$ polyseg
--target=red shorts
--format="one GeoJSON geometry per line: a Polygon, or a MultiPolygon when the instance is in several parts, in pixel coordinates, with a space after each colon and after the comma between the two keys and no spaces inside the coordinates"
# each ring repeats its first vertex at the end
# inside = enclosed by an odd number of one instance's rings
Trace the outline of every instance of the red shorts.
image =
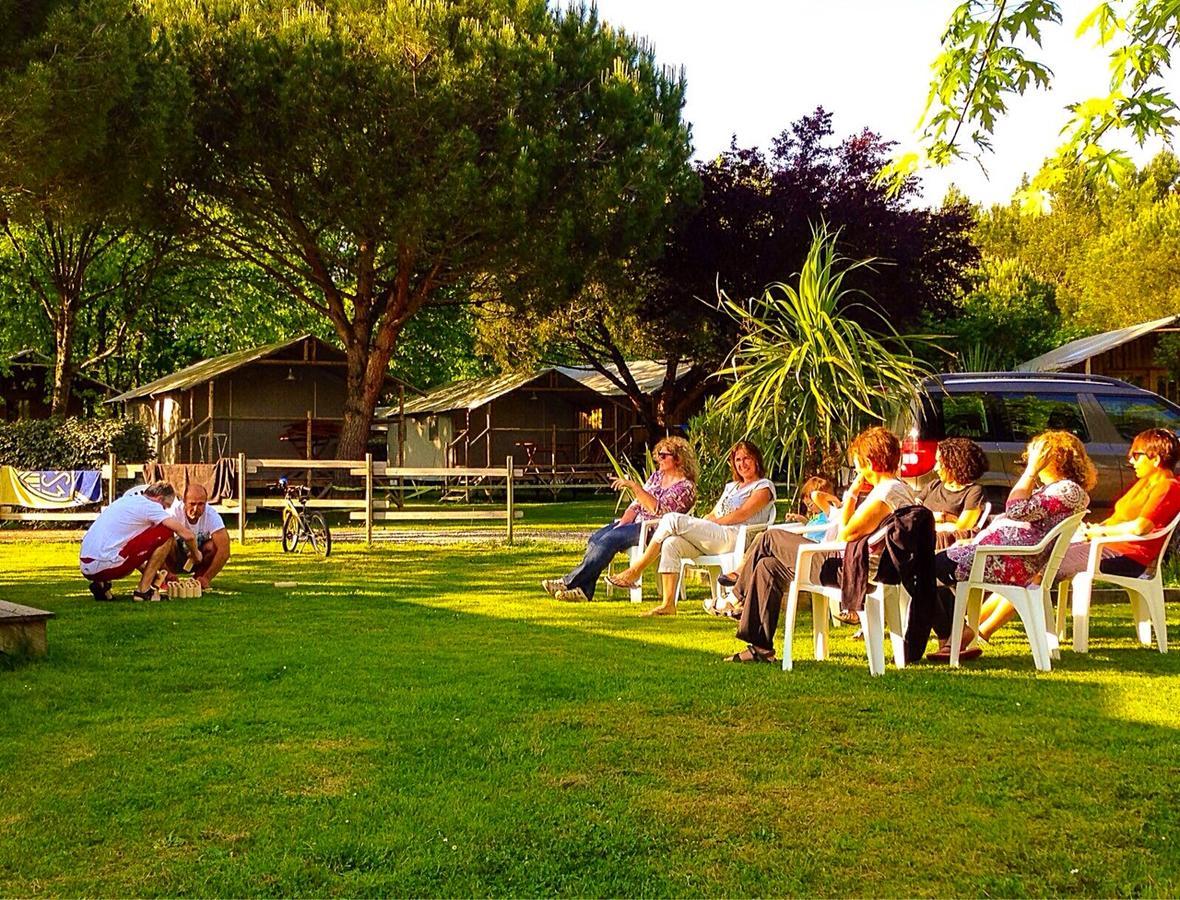
{"type": "MultiPolygon", "coordinates": [[[[113,581],[128,575],[145,564],[150,556],[163,544],[173,537],[173,531],[165,525],[158,525],[147,529],[129,540],[120,551],[122,561],[116,565],[85,577],[92,581],[113,581]]],[[[92,560],[83,558],[82,562],[88,562],[92,560]]]]}

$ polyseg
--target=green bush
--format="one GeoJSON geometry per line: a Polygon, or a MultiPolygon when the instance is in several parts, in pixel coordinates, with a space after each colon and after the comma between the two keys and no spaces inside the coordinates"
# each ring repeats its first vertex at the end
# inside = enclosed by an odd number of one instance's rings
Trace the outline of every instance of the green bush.
{"type": "Polygon", "coordinates": [[[113,451],[120,460],[140,462],[148,459],[148,430],[140,423],[126,419],[68,419],[22,420],[10,423],[0,423],[0,464],[27,470],[66,470],[99,468],[113,451]]]}

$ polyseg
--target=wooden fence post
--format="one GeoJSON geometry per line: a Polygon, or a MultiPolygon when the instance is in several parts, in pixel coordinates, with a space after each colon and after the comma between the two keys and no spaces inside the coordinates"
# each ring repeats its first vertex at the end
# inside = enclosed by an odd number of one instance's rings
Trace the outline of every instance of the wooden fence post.
{"type": "Polygon", "coordinates": [[[512,546],[513,540],[514,518],[514,496],[513,469],[514,461],[513,456],[509,455],[506,462],[507,472],[506,480],[507,498],[506,506],[507,508],[507,544],[512,546]]]}
{"type": "Polygon", "coordinates": [[[108,485],[108,506],[117,498],[117,460],[115,452],[111,451],[108,456],[108,463],[110,471],[108,485]]]}
{"type": "Polygon", "coordinates": [[[245,527],[247,511],[247,460],[245,452],[240,452],[238,456],[238,482],[239,506],[238,538],[240,546],[245,544],[245,527]]]}
{"type": "Polygon", "coordinates": [[[373,525],[374,515],[373,480],[374,476],[373,457],[371,452],[366,452],[365,457],[365,520],[367,545],[371,547],[373,542],[373,525]]]}

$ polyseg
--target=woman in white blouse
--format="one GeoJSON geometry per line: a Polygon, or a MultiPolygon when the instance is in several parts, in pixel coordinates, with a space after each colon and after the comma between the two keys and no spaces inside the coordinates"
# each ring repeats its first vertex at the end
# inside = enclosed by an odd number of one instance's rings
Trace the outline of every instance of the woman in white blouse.
{"type": "Polygon", "coordinates": [[[682,559],[728,552],[734,548],[740,524],[763,524],[771,520],[776,493],[773,483],[765,477],[765,467],[760,450],[752,442],[741,440],[729,450],[728,459],[732,477],[711,513],[703,518],[673,512],[662,517],[643,555],[636,563],[614,576],[604,576],[608,582],[618,588],[633,589],[635,580],[647,566],[659,558],[661,604],[643,614],[649,616],[675,615],[675,590],[682,559]]]}

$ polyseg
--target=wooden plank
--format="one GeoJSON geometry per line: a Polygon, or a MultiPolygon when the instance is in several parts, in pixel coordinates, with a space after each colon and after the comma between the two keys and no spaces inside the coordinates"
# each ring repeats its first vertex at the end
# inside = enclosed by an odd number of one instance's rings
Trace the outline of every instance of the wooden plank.
{"type": "Polygon", "coordinates": [[[309,469],[324,470],[349,470],[363,465],[363,461],[353,460],[310,460],[299,458],[261,458],[251,460],[252,465],[258,468],[277,468],[305,470],[309,469]]]}
{"type": "MultiPolygon", "coordinates": [[[[308,499],[307,508],[330,509],[365,509],[366,501],[362,499],[308,499]]],[[[247,512],[253,512],[260,508],[273,509],[282,509],[285,501],[280,497],[270,497],[256,500],[252,499],[247,501],[247,512]]]]}
{"type": "MultiPolygon", "coordinates": [[[[415,521],[448,520],[452,521],[475,520],[506,520],[506,512],[502,510],[412,510],[374,512],[375,521],[415,521]]],[[[354,512],[350,514],[350,521],[361,521],[364,517],[364,512],[354,512]]],[[[518,510],[514,512],[514,519],[523,519],[523,512],[518,510]]]]}
{"type": "Polygon", "coordinates": [[[0,618],[11,625],[22,622],[39,622],[56,616],[54,612],[39,609],[5,601],[0,601],[0,618]]]}
{"type": "MultiPolygon", "coordinates": [[[[400,467],[391,467],[387,466],[384,472],[386,476],[393,478],[403,477],[407,478],[424,477],[451,478],[468,476],[473,477],[493,477],[506,478],[507,470],[501,467],[430,468],[400,467]]],[[[523,469],[517,467],[514,471],[519,478],[523,473],[523,469]]]]}

